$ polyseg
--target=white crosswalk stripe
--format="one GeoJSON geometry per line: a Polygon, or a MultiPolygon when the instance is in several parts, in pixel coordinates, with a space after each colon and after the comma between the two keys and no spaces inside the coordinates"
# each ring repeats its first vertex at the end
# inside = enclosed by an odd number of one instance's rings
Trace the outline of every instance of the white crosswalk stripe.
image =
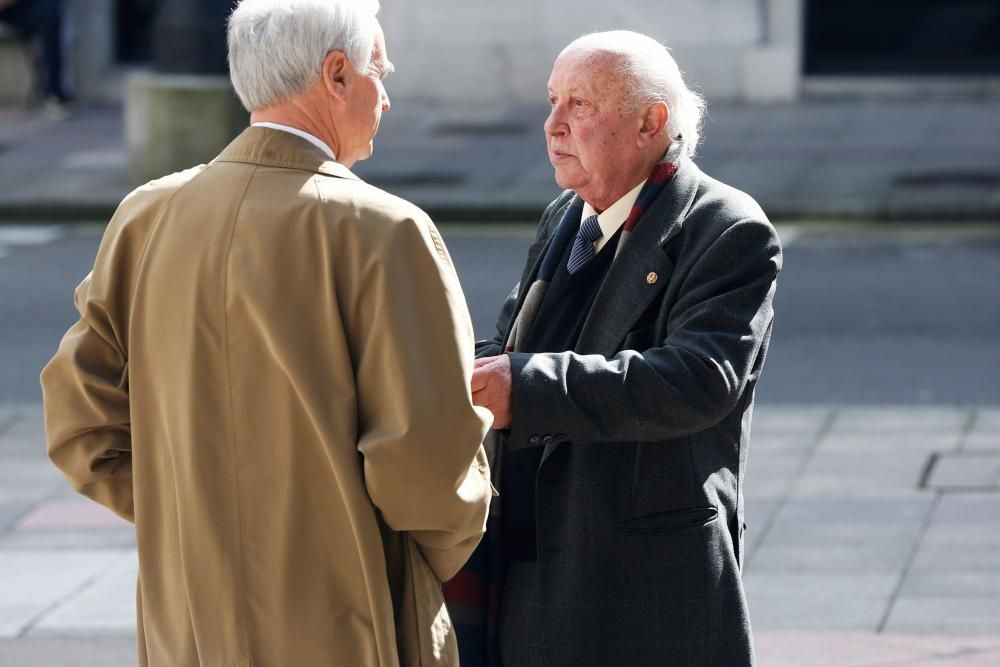
{"type": "Polygon", "coordinates": [[[9,225],[0,227],[0,259],[10,255],[17,247],[43,245],[63,237],[66,233],[66,227],[61,225],[38,226],[34,225],[9,225]]]}

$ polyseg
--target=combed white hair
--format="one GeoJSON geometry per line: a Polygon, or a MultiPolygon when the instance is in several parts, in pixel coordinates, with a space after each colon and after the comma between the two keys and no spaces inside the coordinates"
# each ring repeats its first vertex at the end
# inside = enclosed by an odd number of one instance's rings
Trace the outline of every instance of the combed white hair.
{"type": "Polygon", "coordinates": [[[363,71],[369,64],[377,33],[379,0],[241,0],[227,21],[230,76],[235,90],[247,111],[255,111],[287,100],[308,90],[321,75],[323,61],[330,51],[342,51],[356,68],[363,71]]]}
{"type": "Polygon", "coordinates": [[[668,122],[665,131],[673,142],[681,143],[686,156],[693,156],[700,139],[701,128],[706,106],[704,98],[685,84],[682,74],[668,47],[648,36],[634,31],[618,30],[587,34],[573,41],[564,51],[581,50],[586,53],[600,54],[604,53],[611,54],[618,59],[617,74],[624,78],[632,96],[628,102],[631,110],[645,104],[664,102],[669,110],[668,122]]]}

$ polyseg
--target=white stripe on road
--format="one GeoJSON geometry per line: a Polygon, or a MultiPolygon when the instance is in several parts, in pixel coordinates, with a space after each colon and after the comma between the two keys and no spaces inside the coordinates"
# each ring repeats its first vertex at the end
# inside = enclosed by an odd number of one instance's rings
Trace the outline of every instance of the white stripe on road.
{"type": "Polygon", "coordinates": [[[51,242],[65,235],[67,229],[62,225],[42,226],[15,225],[0,226],[0,249],[5,245],[39,245],[51,242]]]}

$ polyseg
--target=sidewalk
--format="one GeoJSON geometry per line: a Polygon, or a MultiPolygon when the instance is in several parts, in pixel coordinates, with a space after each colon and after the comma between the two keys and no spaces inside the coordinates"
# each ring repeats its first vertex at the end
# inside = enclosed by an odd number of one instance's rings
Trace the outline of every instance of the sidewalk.
{"type": "MultiPolygon", "coordinates": [[[[756,414],[746,490],[749,543],[745,579],[761,667],[864,667],[915,666],[986,667],[1000,662],[1000,409],[908,408],[826,408],[761,406],[756,414]]],[[[134,535],[130,526],[94,504],[74,495],[45,457],[40,407],[35,405],[0,405],[0,664],[12,666],[101,665],[105,667],[133,664],[135,568],[134,535]]]]}
{"type": "MultiPolygon", "coordinates": [[[[755,196],[772,218],[858,218],[880,220],[1000,220],[1000,99],[987,100],[815,101],[783,106],[711,106],[698,162],[706,172],[755,196]]],[[[356,171],[367,180],[420,204],[438,220],[535,220],[557,191],[545,152],[542,126],[546,113],[545,105],[517,108],[469,108],[400,102],[385,116],[372,159],[357,165],[356,171]]],[[[129,188],[120,109],[80,109],[66,121],[51,121],[0,110],[0,219],[106,219],[129,188]]]]}

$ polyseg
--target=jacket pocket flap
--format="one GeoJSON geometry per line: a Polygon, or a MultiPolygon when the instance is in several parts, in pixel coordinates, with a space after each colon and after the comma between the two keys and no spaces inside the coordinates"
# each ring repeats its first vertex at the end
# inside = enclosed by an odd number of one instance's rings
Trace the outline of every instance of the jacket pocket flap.
{"type": "Polygon", "coordinates": [[[637,533],[662,532],[677,530],[705,525],[714,521],[718,518],[718,509],[714,506],[706,506],[679,510],[674,510],[654,513],[628,519],[621,524],[624,531],[637,533]]]}

